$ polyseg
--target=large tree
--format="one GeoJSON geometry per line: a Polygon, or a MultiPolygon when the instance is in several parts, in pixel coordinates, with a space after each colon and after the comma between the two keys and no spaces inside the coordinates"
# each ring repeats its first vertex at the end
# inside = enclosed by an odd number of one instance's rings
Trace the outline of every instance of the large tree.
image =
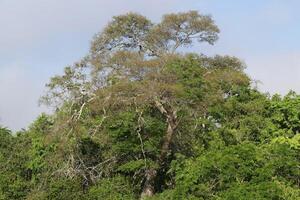
{"type": "MultiPolygon", "coordinates": [[[[195,11],[165,15],[160,23],[155,24],[145,17],[134,13],[114,17],[112,21],[99,33],[93,39],[90,52],[83,60],[66,68],[64,75],[53,77],[48,85],[50,90],[43,100],[57,101],[70,104],[73,114],[69,120],[69,129],[68,134],[81,135],[83,130],[97,138],[109,137],[107,145],[116,146],[124,145],[109,153],[105,159],[120,163],[122,171],[126,172],[126,167],[135,166],[127,171],[139,176],[141,183],[141,198],[152,195],[157,191],[161,190],[167,182],[167,171],[174,156],[180,149],[189,149],[191,145],[182,138],[195,137],[192,130],[183,137],[179,131],[187,132],[194,126],[200,126],[197,122],[209,117],[207,107],[231,95],[232,88],[236,86],[249,86],[249,80],[243,72],[243,64],[237,59],[233,57],[221,57],[209,58],[202,55],[191,54],[181,55],[177,50],[182,47],[190,46],[196,42],[206,42],[212,45],[218,38],[219,30],[210,16],[202,15],[195,11]],[[89,129],[79,128],[85,120],[91,116],[100,118],[99,126],[89,129]]],[[[101,164],[100,160],[85,169],[80,170],[89,183],[95,181],[94,172],[86,172],[90,168],[101,164]]],[[[71,167],[77,169],[79,165],[74,162],[71,167]]],[[[187,150],[186,153],[194,151],[187,150]]]]}

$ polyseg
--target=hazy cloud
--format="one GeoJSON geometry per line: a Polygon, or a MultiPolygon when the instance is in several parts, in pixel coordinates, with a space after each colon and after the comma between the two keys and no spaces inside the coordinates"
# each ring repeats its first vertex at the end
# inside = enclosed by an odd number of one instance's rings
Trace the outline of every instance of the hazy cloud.
{"type": "Polygon", "coordinates": [[[247,71],[253,78],[262,82],[261,89],[272,93],[279,92],[283,94],[292,89],[300,92],[300,43],[299,39],[300,27],[296,26],[300,19],[298,12],[300,2],[296,0],[265,0],[241,1],[231,0],[225,1],[215,0],[130,0],[0,0],[0,125],[3,124],[15,130],[25,127],[44,109],[37,106],[38,98],[43,94],[44,86],[51,76],[61,72],[64,66],[72,63],[87,53],[90,39],[97,32],[115,15],[123,14],[130,11],[138,12],[149,17],[157,22],[163,13],[183,11],[194,9],[206,14],[211,14],[221,29],[220,40],[215,46],[203,45],[191,48],[197,52],[203,52],[210,55],[219,54],[235,55],[245,61],[248,67],[247,71]]]}
{"type": "Polygon", "coordinates": [[[287,3],[286,1],[277,1],[279,0],[270,2],[261,8],[261,11],[259,12],[260,18],[264,19],[265,24],[266,23],[269,23],[273,25],[286,25],[293,21],[293,14],[294,16],[293,8],[293,4],[295,4],[291,2],[287,3]]]}
{"type": "Polygon", "coordinates": [[[164,13],[180,11],[181,10],[192,9],[191,3],[198,1],[189,0],[189,4],[182,4],[182,0],[153,0],[149,1],[133,0],[65,0],[0,0],[0,95],[0,123],[15,130],[25,127],[44,109],[38,107],[37,103],[38,99],[43,93],[44,85],[51,76],[60,72],[64,66],[77,60],[88,51],[89,41],[93,35],[97,32],[115,15],[123,14],[130,11],[139,12],[150,17],[157,21],[164,13]]]}
{"type": "Polygon", "coordinates": [[[39,98],[40,92],[42,88],[39,81],[34,77],[32,77],[30,73],[26,72],[26,68],[22,67],[23,66],[16,63],[8,66],[2,67],[1,66],[0,81],[0,123],[12,128],[15,130],[23,128],[32,121],[32,117],[38,115],[42,109],[37,107],[37,99],[39,98]]]}
{"type": "Polygon", "coordinates": [[[146,15],[159,16],[163,13],[173,11],[177,9],[182,9],[177,5],[183,1],[175,0],[164,0],[166,1],[156,0],[147,1],[133,0],[122,1],[116,0],[43,0],[24,0],[20,1],[14,0],[0,0],[0,23],[1,27],[0,38],[0,55],[10,55],[8,54],[20,55],[23,51],[34,48],[48,41],[66,34],[71,38],[81,34],[85,35],[92,32],[93,34],[97,31],[114,15],[131,11],[141,12],[146,15]]]}
{"type": "Polygon", "coordinates": [[[272,54],[268,56],[259,56],[253,57],[249,56],[247,63],[248,67],[247,71],[253,79],[260,80],[261,84],[258,85],[260,89],[266,92],[270,92],[272,94],[277,93],[282,94],[286,94],[291,90],[298,92],[300,92],[300,80],[299,82],[300,74],[300,62],[299,60],[300,56],[300,52],[294,52],[296,53],[278,54],[272,54]]]}

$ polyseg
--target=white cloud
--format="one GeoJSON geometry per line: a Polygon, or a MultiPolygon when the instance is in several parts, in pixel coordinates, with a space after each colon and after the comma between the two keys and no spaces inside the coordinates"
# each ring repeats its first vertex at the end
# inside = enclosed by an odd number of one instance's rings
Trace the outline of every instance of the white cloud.
{"type": "Polygon", "coordinates": [[[276,93],[285,94],[291,90],[298,92],[300,92],[300,52],[293,52],[295,53],[290,53],[263,55],[254,57],[250,57],[246,60],[248,67],[247,71],[251,76],[253,78],[262,82],[259,87],[262,91],[269,92],[272,94],[276,93]]]}
{"type": "Polygon", "coordinates": [[[290,53],[291,44],[297,44],[295,39],[292,43],[281,35],[299,33],[288,24],[295,23],[295,12],[299,1],[293,0],[282,1],[278,0],[264,2],[259,5],[268,5],[257,8],[250,8],[245,12],[237,7],[233,11],[229,9],[230,4],[239,5],[244,9],[246,4],[234,1],[230,1],[223,4],[218,1],[182,0],[50,0],[0,0],[0,123],[10,127],[15,130],[25,127],[43,110],[37,106],[37,102],[44,88],[44,84],[54,73],[58,73],[66,64],[70,64],[85,54],[88,48],[89,41],[93,35],[103,27],[113,16],[132,11],[138,12],[156,21],[165,13],[199,9],[206,14],[212,14],[222,30],[220,41],[214,46],[200,45],[192,49],[198,52],[206,52],[211,55],[216,53],[234,55],[243,59],[248,65],[247,71],[253,78],[262,81],[261,89],[273,93],[277,92],[285,94],[290,88],[300,92],[300,84],[299,80],[300,74],[300,52],[290,53]],[[253,16],[249,16],[249,12],[253,12],[253,16]]]}
{"type": "Polygon", "coordinates": [[[289,3],[288,3],[285,1],[273,1],[264,7],[263,7],[259,14],[260,19],[264,19],[264,21],[271,24],[272,25],[284,25],[290,23],[293,19],[293,4],[289,3]]]}
{"type": "Polygon", "coordinates": [[[182,2],[178,0],[164,0],[166,1],[156,0],[147,1],[133,0],[122,1],[116,0],[44,0],[24,0],[20,1],[12,0],[0,0],[0,24],[1,28],[0,37],[0,55],[11,53],[16,49],[22,49],[31,48],[44,40],[48,40],[62,34],[69,34],[69,38],[76,34],[90,32],[94,33],[100,29],[113,15],[117,15],[129,11],[137,11],[146,15],[159,16],[163,13],[175,10],[182,2]]]}
{"type": "Polygon", "coordinates": [[[18,64],[13,64],[5,67],[1,67],[0,72],[0,124],[16,130],[23,128],[25,128],[41,111],[43,109],[37,106],[37,100],[41,94],[41,88],[37,80],[28,73],[27,73],[25,68],[22,68],[22,65],[18,64]]]}
{"type": "MultiPolygon", "coordinates": [[[[187,10],[188,3],[183,5],[181,0],[151,0],[147,1],[135,0],[23,0],[0,0],[0,97],[0,125],[3,124],[15,130],[25,127],[43,110],[37,106],[38,99],[42,94],[44,84],[49,78],[66,64],[70,64],[80,57],[82,52],[86,51],[91,37],[105,25],[110,20],[112,16],[122,14],[131,11],[138,12],[151,18],[157,21],[163,13],[176,12],[179,10],[187,10]]],[[[197,0],[189,0],[189,3],[197,2],[197,0]]]]}

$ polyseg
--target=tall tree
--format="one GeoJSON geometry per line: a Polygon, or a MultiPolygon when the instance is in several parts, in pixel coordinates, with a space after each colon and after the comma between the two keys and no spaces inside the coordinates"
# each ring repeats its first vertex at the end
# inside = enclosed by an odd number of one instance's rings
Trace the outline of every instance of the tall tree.
{"type": "MultiPolygon", "coordinates": [[[[48,85],[49,91],[48,95],[43,98],[44,101],[57,99],[63,102],[68,101],[79,106],[75,114],[75,118],[79,119],[86,104],[92,102],[102,106],[106,114],[108,107],[125,102],[129,105],[135,104],[139,117],[138,122],[142,123],[142,113],[144,112],[142,107],[149,106],[157,109],[166,121],[167,127],[164,135],[161,140],[160,154],[157,159],[158,165],[163,165],[170,149],[170,145],[175,133],[176,128],[179,124],[178,111],[179,113],[178,101],[187,101],[179,98],[172,99],[177,95],[177,90],[181,90],[181,85],[176,83],[176,77],[171,74],[167,64],[169,60],[178,57],[176,51],[179,47],[191,45],[193,41],[213,43],[218,39],[217,35],[219,30],[212,20],[209,16],[202,15],[195,11],[192,11],[184,13],[172,14],[165,15],[160,23],[155,24],[145,17],[138,14],[132,13],[115,17],[104,29],[104,30],[95,36],[92,42],[90,54],[80,62],[66,68],[64,76],[59,76],[53,77],[48,85]]],[[[144,188],[142,192],[142,196],[150,196],[154,194],[154,187],[157,171],[153,169],[147,169],[145,172],[144,188]]],[[[199,76],[202,74],[193,74],[199,76]]]]}

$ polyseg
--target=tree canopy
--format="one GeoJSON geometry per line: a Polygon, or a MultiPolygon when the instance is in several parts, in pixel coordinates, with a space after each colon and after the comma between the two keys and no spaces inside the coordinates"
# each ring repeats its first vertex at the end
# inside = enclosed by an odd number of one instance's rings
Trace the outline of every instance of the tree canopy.
{"type": "Polygon", "coordinates": [[[95,35],[91,43],[90,52],[79,61],[65,68],[64,73],[53,77],[47,85],[48,91],[41,99],[41,103],[54,106],[57,110],[51,115],[42,114],[27,130],[23,130],[13,135],[9,130],[0,127],[0,199],[26,199],[30,200],[53,199],[106,199],[110,200],[125,199],[199,199],[211,200],[276,199],[289,200],[300,199],[299,185],[300,181],[299,157],[300,143],[300,96],[293,92],[284,97],[277,95],[271,96],[262,93],[252,86],[252,81],[244,71],[245,65],[236,57],[218,55],[211,57],[198,53],[188,52],[187,47],[204,42],[213,45],[218,39],[219,30],[210,16],[201,14],[195,11],[164,15],[159,23],[154,23],[140,14],[130,13],[114,17],[101,32],[95,35]]]}

